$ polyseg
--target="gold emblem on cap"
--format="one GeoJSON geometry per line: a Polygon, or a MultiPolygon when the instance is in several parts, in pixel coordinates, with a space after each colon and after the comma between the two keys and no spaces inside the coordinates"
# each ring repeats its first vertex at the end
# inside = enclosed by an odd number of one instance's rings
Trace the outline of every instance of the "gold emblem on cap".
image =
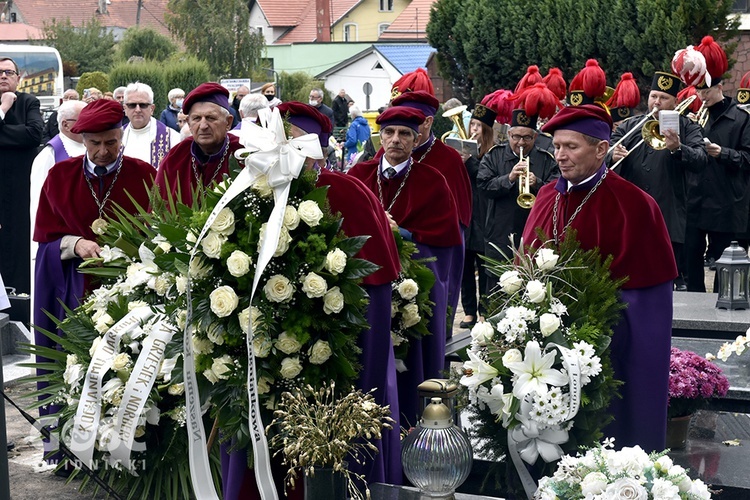
{"type": "Polygon", "coordinates": [[[525,126],[530,124],[530,119],[522,109],[517,115],[516,118],[517,123],[522,126],[525,126]]]}
{"type": "Polygon", "coordinates": [[[571,93],[570,97],[570,101],[571,105],[576,106],[581,105],[583,101],[583,95],[581,92],[575,91],[571,93]]]}
{"type": "Polygon", "coordinates": [[[391,96],[391,100],[395,99],[400,96],[402,92],[400,92],[398,86],[394,86],[392,89],[391,96]]]}
{"type": "Polygon", "coordinates": [[[486,115],[487,109],[484,105],[480,104],[477,104],[474,110],[473,115],[478,118],[480,118],[486,115]]]}
{"type": "Polygon", "coordinates": [[[748,90],[743,89],[738,91],[737,96],[737,101],[742,104],[747,103],[750,99],[750,91],[748,90]]]}
{"type": "Polygon", "coordinates": [[[672,88],[672,87],[674,83],[673,78],[672,78],[668,76],[660,76],[657,80],[657,85],[661,91],[666,91],[672,88]]]}
{"type": "Polygon", "coordinates": [[[623,108],[618,108],[617,112],[619,117],[623,118],[627,118],[630,114],[630,112],[629,108],[621,107],[623,108]]]}

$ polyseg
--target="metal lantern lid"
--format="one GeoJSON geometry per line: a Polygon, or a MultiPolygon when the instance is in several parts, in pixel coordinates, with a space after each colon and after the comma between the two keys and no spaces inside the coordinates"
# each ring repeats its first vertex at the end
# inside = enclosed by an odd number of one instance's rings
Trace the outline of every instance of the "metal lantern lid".
{"type": "Polygon", "coordinates": [[[750,259],[749,259],[746,251],[741,247],[739,245],[737,241],[732,241],[729,247],[725,248],[720,258],[716,261],[716,265],[730,265],[745,264],[750,265],[750,259]]]}
{"type": "Polygon", "coordinates": [[[453,426],[452,414],[449,408],[444,404],[440,398],[432,398],[430,403],[424,410],[421,421],[421,426],[425,428],[434,429],[445,429],[453,426]]]}

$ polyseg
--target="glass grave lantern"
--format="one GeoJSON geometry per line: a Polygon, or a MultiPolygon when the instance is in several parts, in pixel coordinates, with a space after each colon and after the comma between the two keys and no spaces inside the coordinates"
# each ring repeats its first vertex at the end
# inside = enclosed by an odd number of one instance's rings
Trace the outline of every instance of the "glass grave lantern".
{"type": "Polygon", "coordinates": [[[748,295],[748,277],[750,273],[750,260],[745,250],[739,246],[737,241],[732,241],[729,247],[725,249],[720,259],[716,261],[716,269],[718,285],[718,297],[716,308],[731,310],[744,309],[750,309],[750,301],[748,295]]]}

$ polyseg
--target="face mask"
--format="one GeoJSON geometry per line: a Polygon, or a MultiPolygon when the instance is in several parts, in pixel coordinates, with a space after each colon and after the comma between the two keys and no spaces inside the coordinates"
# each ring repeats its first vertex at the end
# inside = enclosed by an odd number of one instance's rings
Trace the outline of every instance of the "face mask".
{"type": "Polygon", "coordinates": [[[175,103],[175,106],[179,108],[182,108],[184,99],[177,99],[175,103]]]}
{"type": "Polygon", "coordinates": [[[309,101],[309,105],[314,106],[312,107],[317,107],[318,103],[317,104],[317,100],[311,99],[309,101]]]}
{"type": "Polygon", "coordinates": [[[275,95],[273,94],[265,94],[265,96],[269,102],[273,100],[275,97],[275,95]]]}

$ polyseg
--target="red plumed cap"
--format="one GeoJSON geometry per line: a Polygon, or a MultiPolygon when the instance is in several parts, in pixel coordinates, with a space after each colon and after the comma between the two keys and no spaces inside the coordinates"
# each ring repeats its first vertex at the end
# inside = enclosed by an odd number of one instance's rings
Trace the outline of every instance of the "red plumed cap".
{"type": "Polygon", "coordinates": [[[707,71],[711,76],[712,80],[721,78],[728,70],[728,62],[727,57],[724,51],[718,43],[716,43],[712,36],[704,36],[696,50],[700,51],[704,56],[706,60],[706,65],[707,71]]]}
{"type": "Polygon", "coordinates": [[[481,104],[491,109],[497,113],[496,120],[498,123],[505,124],[509,124],[511,121],[514,103],[511,99],[514,93],[505,89],[499,89],[492,93],[487,95],[482,99],[481,104]]]}
{"type": "Polygon", "coordinates": [[[534,65],[530,65],[527,69],[526,73],[518,83],[514,91],[514,94],[517,94],[525,89],[543,81],[543,79],[539,71],[538,66],[534,65]]]}
{"type": "Polygon", "coordinates": [[[592,99],[602,96],[606,90],[606,76],[604,71],[599,65],[598,61],[594,59],[589,59],[586,63],[585,67],[574,77],[569,87],[569,91],[582,91],[588,97],[592,99]]]}
{"type": "Polygon", "coordinates": [[[394,99],[404,92],[419,91],[424,91],[434,96],[435,94],[433,85],[427,72],[422,68],[418,68],[414,71],[403,75],[392,85],[391,99],[394,99]]]}
{"type": "MultiPolygon", "coordinates": [[[[692,96],[697,94],[695,86],[688,86],[678,92],[677,97],[677,104],[678,104],[692,96]]],[[[690,112],[697,113],[702,103],[700,97],[697,97],[692,103],[689,107],[690,112]]]]}
{"type": "Polygon", "coordinates": [[[616,87],[614,92],[606,104],[610,108],[620,107],[631,108],[637,107],[640,102],[640,91],[637,84],[631,72],[627,72],[622,75],[620,80],[616,87]]]}
{"type": "Polygon", "coordinates": [[[512,99],[518,102],[517,108],[523,109],[528,116],[536,116],[544,119],[548,119],[555,115],[558,107],[563,108],[562,104],[555,94],[544,83],[540,82],[526,89],[519,94],[515,94],[512,99]]]}
{"type": "Polygon", "coordinates": [[[556,68],[551,68],[548,73],[544,78],[543,81],[552,92],[561,100],[565,98],[567,90],[567,84],[560,69],[556,68]]]}
{"type": "Polygon", "coordinates": [[[742,88],[746,88],[744,89],[750,88],[750,71],[749,71],[743,75],[741,79],[739,87],[742,88]]]}

